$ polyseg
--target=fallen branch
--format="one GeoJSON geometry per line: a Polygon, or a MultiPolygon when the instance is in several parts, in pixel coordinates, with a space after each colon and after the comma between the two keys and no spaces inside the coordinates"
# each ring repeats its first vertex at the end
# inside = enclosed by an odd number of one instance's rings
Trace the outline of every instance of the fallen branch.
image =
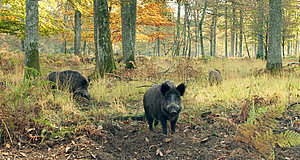
{"type": "Polygon", "coordinates": [[[11,143],[12,144],[13,144],[12,139],[10,135],[10,133],[6,125],[6,124],[2,118],[1,120],[2,122],[5,127],[6,130],[10,139],[11,143]]]}

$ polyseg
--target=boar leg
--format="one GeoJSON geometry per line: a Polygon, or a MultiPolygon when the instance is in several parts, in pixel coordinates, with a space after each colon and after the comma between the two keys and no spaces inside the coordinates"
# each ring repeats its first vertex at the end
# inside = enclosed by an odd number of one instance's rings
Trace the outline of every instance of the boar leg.
{"type": "Polygon", "coordinates": [[[163,129],[163,134],[167,135],[167,120],[164,116],[164,118],[161,118],[161,122],[163,129]]]}
{"type": "Polygon", "coordinates": [[[146,112],[146,114],[145,112],[146,118],[148,122],[150,131],[153,131],[153,118],[150,114],[146,112]]]}
{"type": "Polygon", "coordinates": [[[178,115],[174,120],[170,122],[171,124],[171,129],[174,133],[175,131],[175,127],[178,119],[178,115]]]}

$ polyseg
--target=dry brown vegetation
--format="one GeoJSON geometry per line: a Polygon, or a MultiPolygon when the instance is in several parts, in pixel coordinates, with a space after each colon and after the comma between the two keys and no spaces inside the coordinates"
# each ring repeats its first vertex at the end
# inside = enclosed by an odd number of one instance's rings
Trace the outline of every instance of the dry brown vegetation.
{"type": "Polygon", "coordinates": [[[24,81],[24,57],[22,53],[0,52],[0,158],[57,159],[197,159],[259,159],[264,158],[275,159],[300,159],[299,120],[299,104],[289,105],[296,102],[300,102],[300,66],[285,66],[296,59],[287,57],[284,61],[285,68],[279,73],[272,74],[265,70],[265,61],[253,59],[224,59],[220,58],[198,59],[140,56],[136,57],[135,70],[125,70],[124,65],[116,62],[119,69],[113,73],[108,74],[102,79],[93,79],[89,88],[92,100],[88,101],[83,99],[77,101],[72,99],[70,93],[60,92],[54,92],[46,88],[43,79],[50,71],[69,69],[79,70],[83,75],[88,76],[93,72],[94,66],[90,56],[58,55],[41,54],[41,78],[36,80],[24,81]],[[149,132],[146,123],[142,121],[126,120],[112,120],[117,117],[129,115],[143,115],[142,97],[145,91],[154,84],[163,82],[165,80],[171,80],[178,84],[182,82],[186,83],[187,89],[183,101],[184,107],[179,120],[177,129],[175,133],[167,136],[162,135],[160,128],[156,128],[154,133],[149,132]],[[211,68],[217,68],[222,72],[223,82],[219,85],[209,86],[208,73],[211,68]]]}

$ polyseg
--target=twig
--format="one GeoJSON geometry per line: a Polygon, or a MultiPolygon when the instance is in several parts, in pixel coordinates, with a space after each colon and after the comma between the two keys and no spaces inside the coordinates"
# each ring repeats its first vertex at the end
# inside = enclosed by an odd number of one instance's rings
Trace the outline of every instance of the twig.
{"type": "Polygon", "coordinates": [[[171,69],[175,67],[175,63],[173,66],[169,68],[165,71],[155,73],[149,76],[148,77],[148,78],[152,77],[157,74],[164,73],[166,73],[171,69]]]}
{"type": "Polygon", "coordinates": [[[3,119],[1,119],[1,120],[4,125],[10,139],[11,143],[12,144],[13,144],[12,139],[10,135],[9,131],[3,119]]]}
{"type": "Polygon", "coordinates": [[[135,87],[137,88],[150,87],[153,85],[143,85],[141,86],[135,87]]]}

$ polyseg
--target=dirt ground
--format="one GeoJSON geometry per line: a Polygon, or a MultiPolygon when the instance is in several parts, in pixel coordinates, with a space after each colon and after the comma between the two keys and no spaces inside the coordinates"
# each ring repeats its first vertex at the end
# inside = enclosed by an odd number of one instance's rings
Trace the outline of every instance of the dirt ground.
{"type": "MultiPolygon", "coordinates": [[[[182,120],[177,123],[177,128],[175,133],[170,133],[166,136],[162,134],[162,129],[160,125],[155,128],[154,132],[150,132],[145,121],[135,121],[131,120],[121,121],[108,121],[99,126],[91,125],[89,130],[82,131],[83,134],[73,135],[66,139],[56,138],[58,139],[49,139],[42,144],[24,143],[20,143],[14,146],[7,146],[0,148],[0,159],[103,159],[107,160],[112,159],[198,159],[263,159],[263,156],[253,148],[246,144],[234,140],[236,128],[233,126],[224,125],[212,120],[216,115],[207,115],[198,122],[192,123],[188,123],[182,120]]],[[[300,159],[300,146],[284,149],[277,146],[275,150],[275,155],[276,159],[300,159]]]]}

